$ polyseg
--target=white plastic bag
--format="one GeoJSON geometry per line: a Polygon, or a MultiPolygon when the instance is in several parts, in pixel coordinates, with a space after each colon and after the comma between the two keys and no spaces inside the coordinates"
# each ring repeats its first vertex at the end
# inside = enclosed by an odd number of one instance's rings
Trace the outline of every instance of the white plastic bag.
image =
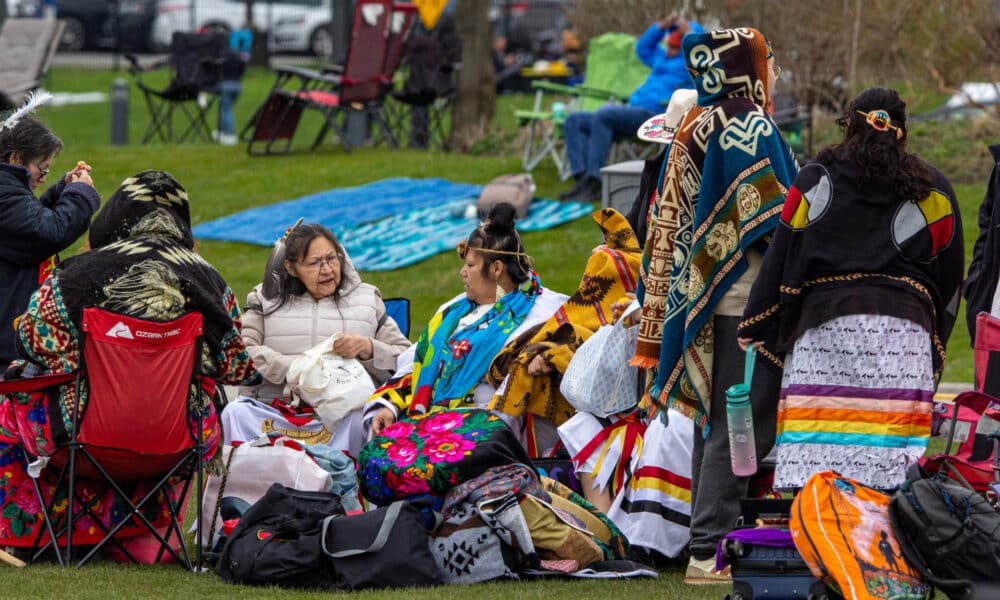
{"type": "Polygon", "coordinates": [[[261,445],[254,441],[248,442],[236,448],[228,445],[222,447],[222,461],[229,466],[226,477],[215,475],[208,477],[203,498],[203,517],[206,525],[202,527],[203,542],[208,544],[213,517],[215,521],[214,529],[217,534],[223,529],[221,515],[215,515],[216,504],[225,496],[234,496],[252,504],[261,498],[273,483],[279,483],[298,490],[313,491],[329,491],[333,486],[331,475],[298,446],[285,446],[286,437],[272,445],[261,445]]]}
{"type": "Polygon", "coordinates": [[[328,431],[334,431],[338,423],[352,411],[363,407],[375,389],[374,383],[359,360],[342,358],[333,352],[333,344],[340,336],[339,332],[328,338],[293,361],[286,375],[285,393],[294,400],[300,400],[312,406],[328,431]]]}
{"type": "Polygon", "coordinates": [[[637,385],[638,369],[628,364],[635,351],[638,334],[638,327],[624,328],[624,321],[633,312],[629,309],[615,324],[602,326],[576,350],[560,383],[560,391],[569,403],[579,411],[584,411],[599,417],[604,417],[633,408],[638,402],[637,385]]]}

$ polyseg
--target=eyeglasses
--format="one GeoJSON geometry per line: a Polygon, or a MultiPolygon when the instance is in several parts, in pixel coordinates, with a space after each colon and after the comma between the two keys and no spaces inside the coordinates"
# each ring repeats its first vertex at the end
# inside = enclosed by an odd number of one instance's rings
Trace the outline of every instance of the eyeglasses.
{"type": "Polygon", "coordinates": [[[36,163],[35,165],[39,172],[42,177],[43,177],[47,176],[50,171],[50,168],[41,168],[40,163],[36,163]]]}
{"type": "Polygon", "coordinates": [[[304,268],[312,270],[318,270],[324,265],[328,266],[332,268],[339,263],[339,257],[335,255],[331,255],[326,257],[315,257],[301,263],[304,268]]]}

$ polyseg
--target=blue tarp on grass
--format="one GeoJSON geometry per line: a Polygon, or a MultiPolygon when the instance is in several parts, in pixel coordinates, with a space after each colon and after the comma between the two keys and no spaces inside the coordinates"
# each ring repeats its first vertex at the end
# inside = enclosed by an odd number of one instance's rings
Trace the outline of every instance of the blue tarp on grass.
{"type": "Polygon", "coordinates": [[[271,205],[246,210],[229,216],[199,224],[192,229],[195,237],[208,240],[240,242],[269,246],[282,236],[287,228],[301,217],[308,223],[320,223],[330,228],[339,235],[347,228],[410,211],[446,203],[459,199],[477,197],[483,186],[453,182],[438,178],[413,179],[409,178],[390,178],[359,186],[334,189],[271,205]]]}
{"type": "MultiPolygon", "coordinates": [[[[467,199],[450,202],[445,205],[413,211],[346,230],[339,238],[358,269],[371,271],[390,270],[404,267],[444,251],[454,251],[458,243],[467,237],[479,221],[478,217],[466,218],[464,214],[471,201],[467,199]]],[[[594,209],[590,204],[549,200],[536,198],[531,204],[527,218],[517,222],[517,228],[522,231],[534,231],[547,229],[593,213],[594,209]]]]}
{"type": "MultiPolygon", "coordinates": [[[[356,187],[335,189],[272,205],[251,209],[226,217],[197,225],[193,230],[196,237],[209,240],[243,242],[268,246],[283,235],[287,227],[302,217],[306,223],[322,223],[336,233],[358,269],[367,271],[396,269],[415,263],[440,252],[452,250],[478,224],[479,218],[465,216],[482,189],[480,185],[456,183],[441,179],[392,178],[356,187]]],[[[592,213],[594,209],[590,204],[536,199],[531,204],[527,218],[517,222],[518,230],[531,231],[547,229],[592,213]]]]}

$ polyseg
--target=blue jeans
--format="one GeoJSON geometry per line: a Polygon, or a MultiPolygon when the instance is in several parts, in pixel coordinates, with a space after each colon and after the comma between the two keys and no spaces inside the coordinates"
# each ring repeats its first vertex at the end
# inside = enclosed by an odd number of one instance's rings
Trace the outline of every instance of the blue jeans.
{"type": "Polygon", "coordinates": [[[240,95],[242,90],[242,85],[240,80],[222,80],[220,86],[219,109],[219,132],[226,134],[236,134],[233,112],[233,106],[240,95]]]}
{"type": "Polygon", "coordinates": [[[599,178],[601,169],[604,165],[613,141],[635,136],[638,129],[642,124],[656,113],[645,108],[620,105],[607,105],[594,112],[580,112],[569,114],[564,124],[564,138],[571,171],[575,176],[584,175],[599,178]]]}

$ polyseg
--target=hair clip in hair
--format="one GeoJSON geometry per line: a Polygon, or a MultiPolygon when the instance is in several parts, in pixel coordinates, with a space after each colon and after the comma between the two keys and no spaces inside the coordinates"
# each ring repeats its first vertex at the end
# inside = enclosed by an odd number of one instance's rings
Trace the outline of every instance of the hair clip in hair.
{"type": "Polygon", "coordinates": [[[281,239],[284,240],[304,221],[304,217],[300,217],[294,224],[287,228],[284,234],[281,239]]]}
{"type": "Polygon", "coordinates": [[[767,53],[766,58],[769,59],[773,57],[774,56],[773,49],[772,45],[769,39],[765,38],[765,45],[767,53]]]}
{"type": "Polygon", "coordinates": [[[902,136],[902,130],[891,123],[891,118],[888,112],[883,109],[875,109],[866,113],[860,110],[855,111],[859,114],[865,117],[866,121],[870,126],[878,131],[887,131],[891,129],[896,131],[896,136],[899,140],[902,136]]]}

